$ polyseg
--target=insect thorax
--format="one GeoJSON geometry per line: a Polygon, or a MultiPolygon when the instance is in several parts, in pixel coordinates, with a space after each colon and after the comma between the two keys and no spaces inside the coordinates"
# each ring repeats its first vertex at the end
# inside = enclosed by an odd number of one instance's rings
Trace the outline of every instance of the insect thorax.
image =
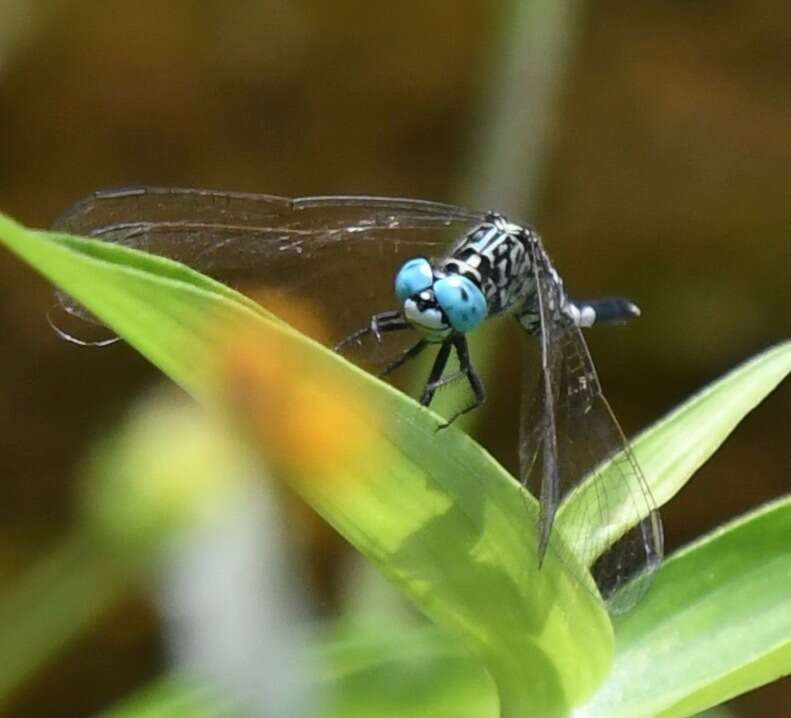
{"type": "Polygon", "coordinates": [[[509,222],[499,215],[490,214],[486,221],[473,229],[439,265],[440,273],[459,274],[468,278],[480,288],[487,302],[489,316],[505,312],[518,310],[536,292],[532,268],[537,244],[535,236],[531,230],[509,222]]]}

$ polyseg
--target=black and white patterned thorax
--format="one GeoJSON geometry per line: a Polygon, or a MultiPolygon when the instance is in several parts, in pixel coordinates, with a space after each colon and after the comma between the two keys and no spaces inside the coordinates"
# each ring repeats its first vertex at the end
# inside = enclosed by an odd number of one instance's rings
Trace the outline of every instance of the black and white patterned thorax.
{"type": "Polygon", "coordinates": [[[554,306],[548,307],[555,321],[576,323],[575,308],[566,298],[562,280],[546,256],[538,234],[530,228],[511,222],[498,213],[489,213],[485,221],[469,232],[447,257],[439,262],[439,274],[457,274],[467,277],[479,287],[487,301],[489,316],[505,313],[513,313],[527,330],[533,333],[538,330],[540,324],[536,278],[540,274],[553,285],[552,300],[554,306]]]}

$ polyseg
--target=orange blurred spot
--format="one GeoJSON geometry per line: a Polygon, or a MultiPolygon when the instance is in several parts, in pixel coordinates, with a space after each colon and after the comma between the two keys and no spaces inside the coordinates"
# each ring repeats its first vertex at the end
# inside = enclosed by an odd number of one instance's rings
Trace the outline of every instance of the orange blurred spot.
{"type": "MultiPolygon", "coordinates": [[[[331,475],[341,478],[348,463],[369,452],[375,438],[378,423],[359,391],[328,358],[316,355],[297,338],[268,325],[264,324],[244,328],[226,341],[223,351],[222,377],[233,412],[251,429],[256,444],[261,447],[267,459],[292,474],[309,478],[318,474],[324,479],[331,475]]],[[[313,319],[313,331],[321,333],[321,326],[313,319]]]]}
{"type": "Polygon", "coordinates": [[[329,344],[329,334],[325,323],[316,307],[305,299],[297,296],[290,296],[286,300],[282,292],[259,289],[248,296],[282,320],[305,335],[325,345],[329,344]]]}

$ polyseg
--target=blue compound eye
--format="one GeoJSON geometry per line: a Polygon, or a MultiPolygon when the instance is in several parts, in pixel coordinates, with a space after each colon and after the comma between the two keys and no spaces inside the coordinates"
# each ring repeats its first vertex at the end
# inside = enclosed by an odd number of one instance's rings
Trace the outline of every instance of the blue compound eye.
{"type": "Polygon", "coordinates": [[[433,283],[433,274],[431,266],[427,259],[423,258],[416,258],[407,261],[403,264],[396,277],[395,284],[395,292],[399,300],[403,303],[409,298],[431,287],[433,283]]]}
{"type": "Polygon", "coordinates": [[[456,331],[464,333],[473,329],[485,319],[488,313],[488,307],[484,296],[478,287],[469,279],[460,275],[450,275],[434,283],[434,293],[438,303],[446,315],[450,324],[456,331]]]}

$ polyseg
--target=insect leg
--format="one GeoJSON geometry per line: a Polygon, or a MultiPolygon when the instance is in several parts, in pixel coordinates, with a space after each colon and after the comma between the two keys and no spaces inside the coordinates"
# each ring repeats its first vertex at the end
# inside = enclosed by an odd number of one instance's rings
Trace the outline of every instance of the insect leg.
{"type": "Polygon", "coordinates": [[[354,342],[358,342],[369,333],[373,333],[379,342],[381,342],[381,334],[385,332],[399,330],[409,328],[409,324],[403,316],[400,311],[394,310],[373,315],[368,326],[362,328],[354,332],[335,345],[334,351],[339,352],[345,347],[354,342]]]}
{"type": "Polygon", "coordinates": [[[462,415],[480,406],[485,400],[485,391],[482,383],[474,369],[471,362],[466,338],[464,334],[457,333],[444,342],[436,359],[428,382],[425,387],[420,400],[423,405],[429,405],[436,391],[443,386],[452,383],[461,375],[466,377],[474,394],[474,401],[469,405],[454,413],[439,429],[446,428],[462,415]],[[456,349],[460,367],[458,371],[447,377],[442,376],[449,357],[451,347],[456,349]]]}
{"type": "Polygon", "coordinates": [[[450,355],[451,345],[451,340],[445,340],[438,351],[427,382],[424,388],[419,401],[424,406],[429,406],[436,391],[443,384],[441,378],[447,364],[450,355]]]}
{"type": "Polygon", "coordinates": [[[454,337],[453,341],[456,348],[460,364],[460,369],[467,377],[475,396],[475,403],[464,412],[469,411],[480,406],[485,401],[486,397],[484,386],[473,366],[470,358],[468,344],[465,335],[459,334],[454,337]]]}
{"type": "Polygon", "coordinates": [[[452,337],[452,342],[456,350],[459,361],[460,368],[460,372],[466,376],[474,395],[474,401],[469,405],[459,410],[450,417],[444,426],[448,426],[461,416],[479,407],[486,400],[486,395],[484,387],[472,364],[469,353],[468,343],[464,334],[457,334],[452,337]]]}
{"type": "Polygon", "coordinates": [[[428,346],[429,342],[424,339],[422,339],[405,351],[396,359],[383,369],[378,376],[383,377],[388,375],[408,361],[418,355],[428,346]]]}

